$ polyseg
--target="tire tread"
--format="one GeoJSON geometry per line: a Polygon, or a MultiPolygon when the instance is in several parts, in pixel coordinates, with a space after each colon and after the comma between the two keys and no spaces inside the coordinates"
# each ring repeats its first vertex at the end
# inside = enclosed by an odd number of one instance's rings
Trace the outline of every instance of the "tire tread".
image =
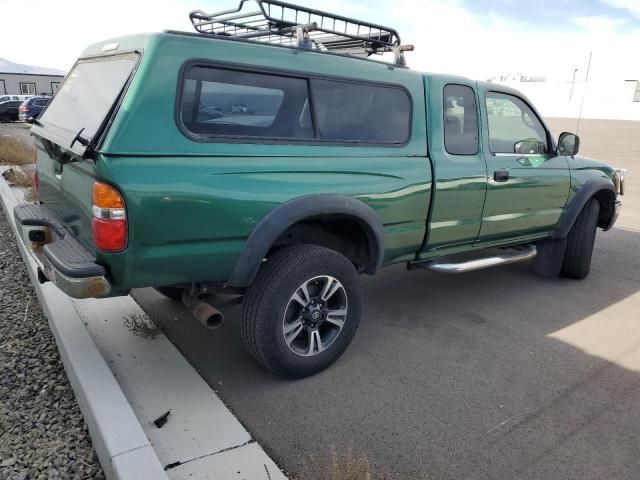
{"type": "Polygon", "coordinates": [[[330,262],[332,257],[336,260],[342,262],[349,262],[347,258],[338,252],[317,245],[307,244],[301,244],[286,247],[274,253],[261,267],[254,281],[247,291],[244,297],[241,319],[241,332],[244,345],[251,355],[261,364],[277,374],[283,376],[291,376],[290,372],[280,370],[269,362],[260,340],[265,337],[266,322],[261,321],[264,310],[274,303],[274,297],[279,287],[291,272],[303,269],[313,259],[320,257],[330,262]]]}
{"type": "Polygon", "coordinates": [[[597,199],[593,198],[587,202],[578,216],[568,235],[566,249],[560,274],[564,277],[578,279],[584,279],[590,272],[591,259],[593,251],[598,218],[600,209],[600,205],[597,199]]]}

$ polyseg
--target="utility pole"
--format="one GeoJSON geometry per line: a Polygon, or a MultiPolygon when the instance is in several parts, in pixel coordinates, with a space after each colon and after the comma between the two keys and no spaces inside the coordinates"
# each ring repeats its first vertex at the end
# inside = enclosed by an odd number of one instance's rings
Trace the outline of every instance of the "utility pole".
{"type": "MultiPolygon", "coordinates": [[[[590,69],[592,58],[592,51],[590,51],[587,69],[585,79],[585,86],[583,90],[583,94],[581,102],[579,114],[576,129],[576,136],[578,133],[581,120],[584,102],[585,97],[588,84],[588,81],[590,69]]],[[[574,74],[574,79],[575,77],[575,72],[574,74]]]]}

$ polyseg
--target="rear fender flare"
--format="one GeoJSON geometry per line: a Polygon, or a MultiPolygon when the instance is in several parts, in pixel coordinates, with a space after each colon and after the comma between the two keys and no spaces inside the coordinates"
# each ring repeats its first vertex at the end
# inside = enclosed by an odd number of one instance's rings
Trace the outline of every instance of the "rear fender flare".
{"type": "Polygon", "coordinates": [[[363,228],[367,237],[369,249],[369,261],[365,269],[365,273],[372,274],[379,270],[382,264],[384,255],[384,236],[382,224],[378,216],[372,208],[363,202],[352,197],[337,195],[320,194],[296,198],[281,205],[269,212],[256,226],[248,237],[232,274],[226,284],[235,287],[248,287],[253,281],[267,253],[279,236],[294,224],[305,219],[322,215],[343,215],[357,221],[363,228]]]}

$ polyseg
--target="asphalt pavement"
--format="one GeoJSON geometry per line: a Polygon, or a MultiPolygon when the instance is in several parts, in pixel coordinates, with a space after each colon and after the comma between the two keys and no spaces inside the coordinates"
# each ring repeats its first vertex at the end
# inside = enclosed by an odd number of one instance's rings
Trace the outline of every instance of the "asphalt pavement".
{"type": "MultiPolygon", "coordinates": [[[[297,382],[278,379],[253,361],[243,347],[239,331],[239,306],[230,311],[222,328],[211,332],[192,319],[183,307],[148,289],[134,291],[138,301],[275,460],[294,476],[335,449],[340,452],[349,449],[365,453],[373,466],[402,479],[638,479],[640,470],[640,258],[640,123],[634,122],[583,121],[580,128],[583,153],[630,169],[623,213],[616,229],[597,234],[591,275],[584,281],[542,278],[531,273],[526,263],[453,276],[425,271],[408,272],[401,266],[391,267],[372,277],[363,277],[366,302],[359,330],[351,346],[336,364],[321,374],[297,382]]],[[[549,120],[553,131],[575,130],[575,120],[549,120]]]]}

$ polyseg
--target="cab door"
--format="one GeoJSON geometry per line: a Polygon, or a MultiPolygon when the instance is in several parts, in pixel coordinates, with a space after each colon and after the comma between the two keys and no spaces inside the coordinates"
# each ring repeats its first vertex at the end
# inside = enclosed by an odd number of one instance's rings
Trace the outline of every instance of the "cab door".
{"type": "Polygon", "coordinates": [[[475,82],[457,77],[449,79],[443,76],[424,77],[428,99],[429,150],[433,171],[433,181],[434,195],[428,227],[427,239],[418,258],[426,258],[439,249],[468,244],[472,245],[477,239],[481,225],[482,208],[485,200],[487,171],[480,144],[480,127],[475,82]]]}
{"type": "Polygon", "coordinates": [[[570,184],[570,173],[567,157],[556,155],[555,145],[549,132],[539,116],[524,97],[511,90],[494,90],[480,86],[479,91],[483,105],[482,111],[484,156],[487,166],[487,190],[478,242],[487,242],[535,235],[552,231],[558,222],[568,199],[570,184]]]}

